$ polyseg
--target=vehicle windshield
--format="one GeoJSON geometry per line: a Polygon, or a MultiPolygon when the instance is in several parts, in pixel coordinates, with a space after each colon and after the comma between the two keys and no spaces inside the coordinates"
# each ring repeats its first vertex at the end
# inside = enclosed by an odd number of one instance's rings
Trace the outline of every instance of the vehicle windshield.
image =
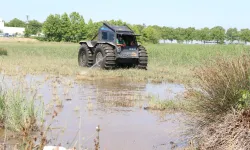
{"type": "Polygon", "coordinates": [[[117,44],[125,44],[127,46],[135,46],[136,45],[136,41],[135,36],[131,35],[122,35],[118,34],[117,37],[117,44]]]}

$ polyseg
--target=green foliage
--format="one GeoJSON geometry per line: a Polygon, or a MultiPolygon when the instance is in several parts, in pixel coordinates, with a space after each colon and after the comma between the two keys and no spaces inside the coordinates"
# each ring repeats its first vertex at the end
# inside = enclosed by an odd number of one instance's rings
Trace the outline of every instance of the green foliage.
{"type": "Polygon", "coordinates": [[[174,28],[168,27],[163,27],[162,30],[162,38],[165,40],[170,40],[172,42],[175,38],[175,32],[174,28]]]}
{"type": "Polygon", "coordinates": [[[220,26],[217,26],[211,29],[211,39],[217,41],[217,43],[221,43],[220,44],[224,43],[225,37],[225,29],[224,28],[220,26]]]}
{"type": "Polygon", "coordinates": [[[0,121],[4,126],[6,128],[13,131],[20,132],[27,128],[27,129],[31,130],[35,127],[36,127],[35,123],[38,116],[38,109],[35,109],[35,103],[34,99],[28,99],[24,96],[22,92],[18,90],[9,91],[11,90],[7,91],[0,91],[0,121]]]}
{"type": "Polygon", "coordinates": [[[227,41],[228,39],[231,43],[236,40],[239,40],[239,34],[237,28],[229,28],[226,33],[227,41]]]}
{"type": "Polygon", "coordinates": [[[248,29],[241,29],[240,34],[240,39],[243,40],[246,44],[246,42],[250,42],[250,30],[248,29]]]}
{"type": "Polygon", "coordinates": [[[62,37],[62,41],[70,42],[71,40],[71,30],[70,30],[72,23],[71,25],[71,21],[67,13],[64,13],[61,17],[61,29],[63,34],[62,37]]]}
{"type": "Polygon", "coordinates": [[[29,20],[27,27],[28,25],[28,29],[29,31],[28,32],[33,35],[35,35],[41,32],[42,28],[42,23],[41,23],[36,20],[31,20],[30,22],[29,20]]]}
{"type": "Polygon", "coordinates": [[[144,24],[130,24],[125,22],[121,20],[106,20],[98,22],[94,22],[90,19],[86,24],[84,18],[77,12],[73,12],[69,14],[65,13],[61,15],[57,14],[53,14],[49,15],[44,23],[41,23],[36,20],[31,20],[28,24],[16,18],[6,23],[6,26],[21,27],[25,27],[25,36],[28,37],[33,34],[38,34],[42,32],[46,36],[41,40],[61,42],[59,41],[72,42],[77,42],[81,40],[90,40],[98,33],[98,29],[102,26],[102,22],[107,22],[111,24],[120,26],[126,24],[137,34],[143,35],[137,37],[139,42],[144,43],[159,43],[159,40],[168,40],[172,43],[175,39],[179,43],[188,42],[192,42],[193,40],[202,41],[205,43],[211,41],[215,41],[220,44],[224,44],[224,40],[229,40],[231,44],[234,40],[243,41],[246,43],[250,41],[250,29],[242,29],[239,31],[235,28],[230,28],[226,31],[222,26],[216,26],[212,28],[205,27],[201,29],[196,29],[193,27],[183,28],[179,27],[175,28],[171,27],[154,25],[148,26],[144,24]]]}
{"type": "Polygon", "coordinates": [[[30,37],[31,33],[31,31],[29,27],[25,27],[24,36],[26,37],[30,37]]]}
{"type": "Polygon", "coordinates": [[[244,109],[249,108],[250,104],[250,91],[248,90],[240,90],[240,94],[242,95],[238,101],[236,108],[239,110],[240,110],[244,109]]]}
{"type": "Polygon", "coordinates": [[[145,108],[156,110],[178,110],[185,109],[185,106],[183,105],[184,103],[180,101],[176,100],[161,100],[154,96],[151,96],[153,97],[149,100],[148,107],[145,108]]]}
{"type": "Polygon", "coordinates": [[[142,30],[143,40],[144,41],[148,43],[158,44],[156,43],[158,43],[160,39],[160,35],[159,34],[155,28],[151,26],[148,27],[142,30]]]}
{"type": "Polygon", "coordinates": [[[15,18],[10,21],[5,23],[5,26],[10,27],[25,27],[26,25],[27,24],[23,21],[16,18],[15,18]]]}
{"type": "Polygon", "coordinates": [[[87,31],[86,31],[84,18],[78,13],[76,12],[72,12],[69,17],[71,22],[70,30],[71,40],[73,42],[77,42],[81,40],[82,39],[86,39],[86,35],[87,31]]]}
{"type": "Polygon", "coordinates": [[[186,29],[185,28],[185,32],[184,39],[186,42],[193,41],[195,37],[195,28],[194,27],[190,27],[186,29]]]}
{"type": "Polygon", "coordinates": [[[49,15],[43,25],[43,31],[47,40],[50,41],[54,41],[58,42],[62,41],[62,40],[63,33],[61,27],[61,22],[60,15],[56,14],[57,15],[49,15]]]}
{"type": "Polygon", "coordinates": [[[185,39],[184,40],[185,36],[185,30],[186,29],[182,28],[179,27],[175,29],[175,37],[174,37],[177,41],[179,43],[183,43],[183,42],[185,39]]]}
{"type": "Polygon", "coordinates": [[[207,41],[211,40],[212,36],[211,38],[211,34],[210,29],[205,27],[206,28],[201,29],[199,35],[200,38],[199,39],[205,43],[205,41],[207,41]]]}

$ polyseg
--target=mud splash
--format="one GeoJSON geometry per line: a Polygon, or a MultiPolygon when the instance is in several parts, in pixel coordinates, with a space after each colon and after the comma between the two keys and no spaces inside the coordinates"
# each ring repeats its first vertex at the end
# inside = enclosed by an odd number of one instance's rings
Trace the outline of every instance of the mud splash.
{"type": "Polygon", "coordinates": [[[49,145],[61,145],[65,147],[73,147],[71,146],[81,147],[81,149],[94,147],[94,139],[96,135],[96,126],[100,125],[100,145],[101,149],[117,150],[118,149],[171,149],[171,142],[175,142],[179,146],[185,145],[186,135],[183,135],[186,129],[185,122],[187,118],[184,114],[176,112],[177,113],[167,114],[155,111],[147,111],[142,109],[147,103],[151,95],[157,96],[161,99],[173,99],[186,90],[183,86],[174,84],[146,84],[128,83],[115,80],[104,80],[77,82],[72,78],[58,77],[42,75],[38,76],[27,75],[16,80],[15,77],[6,77],[4,80],[5,86],[10,88],[18,83],[22,83],[26,87],[34,88],[38,89],[38,98],[42,99],[46,107],[46,115],[45,119],[47,123],[51,123],[51,112],[56,111],[58,115],[53,122],[49,135],[49,145]]]}

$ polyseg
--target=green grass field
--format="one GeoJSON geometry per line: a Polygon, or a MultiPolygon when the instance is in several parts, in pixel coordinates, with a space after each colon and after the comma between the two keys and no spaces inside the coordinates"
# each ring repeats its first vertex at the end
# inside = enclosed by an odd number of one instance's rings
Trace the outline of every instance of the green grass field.
{"type": "Polygon", "coordinates": [[[79,44],[65,43],[46,43],[40,42],[30,43],[18,42],[20,43],[8,42],[0,42],[0,48],[7,50],[8,55],[0,56],[0,69],[7,74],[12,75],[17,73],[30,74],[38,74],[45,73],[67,75],[72,75],[74,76],[82,72],[89,72],[85,76],[102,78],[109,77],[116,77],[123,78],[135,81],[144,81],[149,80],[155,82],[168,81],[172,82],[187,83],[193,80],[192,75],[192,70],[193,68],[203,64],[208,60],[218,57],[225,57],[232,58],[250,50],[250,47],[242,45],[193,45],[169,44],[145,45],[148,51],[149,59],[148,70],[124,69],[111,70],[111,71],[83,68],[78,66],[77,57],[79,44]]]}

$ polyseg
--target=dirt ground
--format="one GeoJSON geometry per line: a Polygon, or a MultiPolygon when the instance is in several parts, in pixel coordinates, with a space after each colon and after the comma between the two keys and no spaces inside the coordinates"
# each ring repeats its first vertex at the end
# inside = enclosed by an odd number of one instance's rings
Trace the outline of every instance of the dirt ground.
{"type": "Polygon", "coordinates": [[[38,40],[29,38],[23,38],[19,37],[21,38],[11,37],[0,37],[0,42],[40,42],[38,40]]]}

